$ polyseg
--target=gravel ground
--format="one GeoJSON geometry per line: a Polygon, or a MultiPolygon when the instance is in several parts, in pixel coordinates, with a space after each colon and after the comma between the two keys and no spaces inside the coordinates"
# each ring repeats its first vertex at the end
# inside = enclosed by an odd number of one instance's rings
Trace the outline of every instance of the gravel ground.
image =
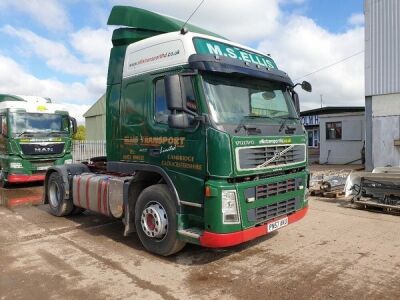
{"type": "Polygon", "coordinates": [[[128,299],[311,299],[333,298],[350,299],[400,299],[400,263],[400,217],[349,208],[348,202],[338,199],[328,200],[310,198],[309,214],[302,220],[267,236],[237,247],[225,250],[212,250],[190,245],[177,255],[169,258],[161,258],[145,252],[135,234],[130,237],[122,237],[123,223],[92,214],[88,214],[67,218],[57,218],[50,215],[47,206],[0,207],[0,299],[128,299]]]}

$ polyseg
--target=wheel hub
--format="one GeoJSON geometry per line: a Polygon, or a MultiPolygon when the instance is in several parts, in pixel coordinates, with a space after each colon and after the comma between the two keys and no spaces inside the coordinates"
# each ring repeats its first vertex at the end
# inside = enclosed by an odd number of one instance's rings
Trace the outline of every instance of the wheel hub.
{"type": "Polygon", "coordinates": [[[58,184],[54,182],[52,182],[50,183],[49,192],[49,200],[51,204],[53,207],[57,207],[60,201],[59,190],[58,184]]]}
{"type": "Polygon", "coordinates": [[[141,222],[142,228],[145,234],[150,237],[160,239],[164,237],[167,231],[168,224],[167,215],[165,210],[162,205],[156,202],[151,202],[143,211],[141,217],[141,222]]]}

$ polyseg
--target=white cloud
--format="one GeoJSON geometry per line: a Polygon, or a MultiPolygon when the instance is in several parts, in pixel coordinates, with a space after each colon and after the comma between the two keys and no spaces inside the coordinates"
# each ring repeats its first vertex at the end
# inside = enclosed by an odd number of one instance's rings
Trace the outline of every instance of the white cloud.
{"type": "MultiPolygon", "coordinates": [[[[341,34],[334,34],[322,28],[309,18],[294,15],[287,24],[281,24],[279,31],[269,36],[259,44],[259,49],[264,52],[271,53],[280,68],[289,73],[292,79],[298,78],[315,70],[333,63],[362,50],[364,45],[364,28],[358,27],[341,34]]],[[[323,94],[324,105],[364,105],[364,82],[363,55],[361,54],[350,59],[300,80],[309,80],[313,86],[313,92],[310,94],[302,92],[302,109],[313,108],[320,106],[320,95],[323,94]]]]}
{"type": "Polygon", "coordinates": [[[58,1],[54,0],[17,0],[19,1],[11,0],[0,0],[0,8],[1,14],[6,14],[8,11],[13,9],[19,11],[28,15],[36,21],[44,26],[50,30],[63,30],[71,28],[71,24],[67,15],[65,7],[58,1]]]}
{"type": "Polygon", "coordinates": [[[62,43],[44,38],[28,30],[15,28],[8,24],[0,29],[3,32],[20,39],[23,41],[23,48],[25,52],[31,51],[36,56],[44,60],[48,67],[62,74],[67,74],[81,76],[86,78],[75,84],[79,84],[76,89],[79,93],[72,97],[65,99],[73,99],[78,102],[85,103],[92,102],[102,95],[106,88],[106,81],[109,52],[111,45],[111,31],[104,29],[99,29],[95,30],[87,28],[71,34],[71,45],[83,59],[80,59],[75,55],[62,43]]]}
{"type": "Polygon", "coordinates": [[[15,28],[9,25],[7,25],[1,28],[1,31],[11,36],[16,37],[22,40],[26,49],[33,51],[35,55],[45,60],[47,65],[51,68],[62,73],[75,75],[96,76],[100,74],[104,74],[104,70],[106,66],[92,63],[87,63],[83,62],[73,55],[71,53],[64,44],[44,38],[28,30],[24,29],[15,28]]]}
{"type": "Polygon", "coordinates": [[[106,64],[109,58],[109,53],[112,46],[111,40],[112,34],[112,29],[105,29],[101,28],[97,29],[87,28],[83,28],[76,32],[75,32],[70,35],[71,39],[70,42],[73,47],[82,55],[86,61],[99,61],[106,64]]]}
{"type": "Polygon", "coordinates": [[[82,103],[94,102],[101,94],[90,92],[84,83],[76,82],[67,84],[54,79],[39,79],[25,71],[20,65],[10,58],[2,55],[0,55],[0,93],[9,94],[17,94],[32,95],[52,98],[56,103],[68,103],[66,106],[67,110],[71,112],[71,114],[82,122],[82,115],[89,107],[89,105],[81,104],[82,103]]]}
{"type": "Polygon", "coordinates": [[[363,26],[364,24],[364,14],[362,13],[354,13],[349,17],[348,22],[350,25],[359,26],[363,26]]]}

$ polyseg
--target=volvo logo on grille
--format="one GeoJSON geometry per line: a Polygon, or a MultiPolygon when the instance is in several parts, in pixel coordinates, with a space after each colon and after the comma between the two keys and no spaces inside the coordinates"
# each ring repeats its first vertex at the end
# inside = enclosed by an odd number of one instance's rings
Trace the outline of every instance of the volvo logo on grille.
{"type": "Polygon", "coordinates": [[[273,162],[280,159],[283,155],[289,151],[294,148],[295,145],[290,145],[285,149],[281,151],[277,150],[274,153],[274,154],[272,158],[268,159],[263,163],[257,166],[256,168],[262,168],[266,166],[272,162],[273,162]]]}
{"type": "Polygon", "coordinates": [[[45,153],[54,152],[54,148],[52,147],[47,147],[37,146],[35,147],[34,148],[34,152],[37,153],[45,153]]]}

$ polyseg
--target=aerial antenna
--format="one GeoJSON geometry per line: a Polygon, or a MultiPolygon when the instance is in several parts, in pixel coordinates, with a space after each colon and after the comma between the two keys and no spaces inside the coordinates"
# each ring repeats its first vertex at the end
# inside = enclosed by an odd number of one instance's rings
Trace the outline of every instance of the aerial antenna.
{"type": "Polygon", "coordinates": [[[201,6],[205,0],[202,0],[198,5],[194,11],[193,11],[189,17],[184,23],[181,28],[180,32],[182,33],[180,34],[186,34],[188,31],[186,27],[185,29],[185,26],[188,22],[201,6]]]}

